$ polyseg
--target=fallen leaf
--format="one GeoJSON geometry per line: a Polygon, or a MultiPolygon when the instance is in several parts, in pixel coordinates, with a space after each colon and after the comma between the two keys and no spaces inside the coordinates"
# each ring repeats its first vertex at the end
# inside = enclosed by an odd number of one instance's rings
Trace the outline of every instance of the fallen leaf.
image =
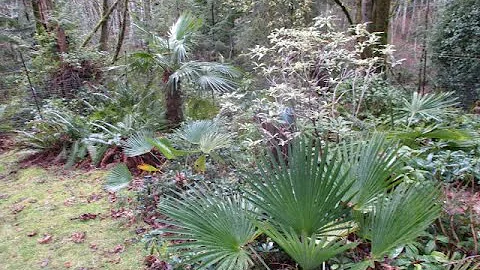
{"type": "Polygon", "coordinates": [[[174,268],[166,262],[164,261],[162,261],[155,256],[154,255],[150,255],[145,257],[144,264],[148,267],[145,269],[150,270],[171,270],[174,268]]]}
{"type": "Polygon", "coordinates": [[[97,244],[95,243],[90,243],[89,248],[93,250],[97,250],[98,248],[97,244]]]}
{"type": "Polygon", "coordinates": [[[148,230],[146,228],[140,227],[142,228],[137,228],[135,231],[136,234],[143,234],[148,230]]]}
{"type": "Polygon", "coordinates": [[[137,168],[143,171],[150,172],[157,172],[160,170],[155,167],[149,164],[144,163],[139,165],[138,164],[137,168]]]}
{"type": "Polygon", "coordinates": [[[35,231],[31,232],[30,231],[27,235],[28,237],[32,237],[37,235],[37,232],[35,231]]]}
{"type": "Polygon", "coordinates": [[[40,265],[42,269],[43,268],[47,267],[49,263],[49,259],[44,259],[41,263],[40,265]]]}
{"type": "Polygon", "coordinates": [[[108,260],[109,263],[117,264],[120,263],[121,259],[120,257],[116,257],[116,258],[108,260]]]}
{"type": "Polygon", "coordinates": [[[121,217],[125,216],[125,209],[123,208],[121,208],[117,210],[113,209],[111,209],[111,217],[115,219],[117,218],[121,218],[121,217]]]}
{"type": "Polygon", "coordinates": [[[92,193],[94,194],[92,194],[87,198],[87,202],[89,203],[98,201],[104,197],[100,194],[92,193]]]}
{"type": "Polygon", "coordinates": [[[72,267],[72,263],[70,262],[65,262],[64,265],[67,269],[68,268],[72,267]]]}
{"type": "Polygon", "coordinates": [[[25,207],[25,205],[19,204],[14,204],[11,208],[12,213],[15,214],[16,214],[22,211],[25,207]]]}
{"type": "Polygon", "coordinates": [[[108,199],[109,202],[112,203],[116,202],[117,198],[115,193],[113,192],[109,192],[108,199]]]}
{"type": "Polygon", "coordinates": [[[63,204],[65,205],[63,206],[70,206],[74,205],[75,201],[75,198],[68,198],[70,199],[66,199],[63,204]]]}
{"type": "Polygon", "coordinates": [[[86,232],[74,232],[71,237],[71,240],[75,243],[81,243],[85,241],[86,236],[86,232]]]}
{"type": "Polygon", "coordinates": [[[85,221],[97,218],[97,214],[87,213],[83,214],[82,214],[78,217],[70,219],[73,220],[78,219],[84,221],[85,221]]]}
{"type": "Polygon", "coordinates": [[[113,253],[122,253],[125,249],[125,247],[124,246],[119,244],[120,245],[115,246],[115,247],[112,252],[113,253]]]}
{"type": "Polygon", "coordinates": [[[52,240],[53,236],[49,234],[44,234],[44,237],[40,239],[39,239],[36,241],[40,244],[46,244],[50,242],[52,240]]]}

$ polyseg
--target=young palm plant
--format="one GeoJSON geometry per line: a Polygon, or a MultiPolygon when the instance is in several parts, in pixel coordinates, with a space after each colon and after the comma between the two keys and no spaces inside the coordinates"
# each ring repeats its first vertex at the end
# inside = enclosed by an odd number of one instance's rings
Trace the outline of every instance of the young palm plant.
{"type": "Polygon", "coordinates": [[[188,193],[178,194],[178,197],[170,197],[160,203],[159,210],[168,217],[164,222],[172,227],[163,231],[174,234],[166,238],[177,242],[171,248],[184,254],[187,259],[186,263],[200,263],[199,269],[208,269],[213,265],[214,269],[227,270],[244,270],[253,265],[251,250],[248,245],[255,239],[258,234],[246,208],[247,203],[237,196],[226,197],[219,195],[214,190],[206,191],[199,186],[188,193]]]}
{"type": "Polygon", "coordinates": [[[383,134],[375,134],[372,138],[366,141],[357,143],[352,141],[344,144],[340,147],[343,163],[343,170],[348,173],[348,181],[352,182],[352,187],[345,197],[346,198],[353,196],[350,203],[354,205],[354,209],[359,210],[367,208],[381,195],[398,183],[396,176],[400,174],[401,164],[398,152],[399,146],[397,142],[387,140],[383,134]]]}
{"type": "Polygon", "coordinates": [[[441,121],[442,117],[452,112],[449,109],[458,104],[457,98],[452,97],[453,93],[431,93],[423,95],[416,92],[414,92],[411,100],[403,99],[403,106],[398,109],[398,113],[397,117],[401,120],[406,122],[408,127],[417,122],[422,120],[431,121],[429,120],[441,121]]]}
{"type": "Polygon", "coordinates": [[[202,21],[196,18],[189,13],[183,13],[171,27],[167,38],[163,38],[152,34],[152,42],[151,47],[152,53],[141,52],[133,55],[136,60],[133,64],[134,67],[149,68],[153,68],[159,71],[162,75],[162,79],[165,84],[166,117],[171,126],[178,126],[183,120],[183,111],[182,88],[183,82],[187,82],[200,89],[209,91],[224,92],[232,90],[237,86],[236,79],[240,77],[240,72],[231,66],[219,63],[194,61],[189,59],[193,43],[193,37],[196,32],[202,26],[202,21]]]}
{"type": "Polygon", "coordinates": [[[356,244],[341,245],[336,238],[324,238],[330,236],[337,236],[335,232],[348,228],[349,224],[345,218],[350,210],[341,201],[352,185],[346,181],[347,173],[342,172],[340,163],[337,159],[337,154],[330,158],[327,150],[321,155],[320,141],[313,144],[312,140],[294,140],[289,149],[287,163],[281,159],[277,161],[273,156],[268,159],[260,159],[258,163],[259,175],[251,174],[247,180],[251,187],[245,191],[248,200],[254,204],[264,215],[258,218],[266,221],[258,226],[276,242],[304,269],[314,269],[333,256],[350,248],[356,244]]]}
{"type": "Polygon", "coordinates": [[[439,217],[442,207],[439,201],[440,191],[436,186],[415,184],[409,186],[402,184],[393,192],[376,201],[371,212],[362,215],[356,214],[361,229],[360,234],[367,239],[371,240],[371,256],[373,260],[382,260],[387,253],[402,245],[407,244],[423,233],[423,232],[433,221],[439,217]]]}

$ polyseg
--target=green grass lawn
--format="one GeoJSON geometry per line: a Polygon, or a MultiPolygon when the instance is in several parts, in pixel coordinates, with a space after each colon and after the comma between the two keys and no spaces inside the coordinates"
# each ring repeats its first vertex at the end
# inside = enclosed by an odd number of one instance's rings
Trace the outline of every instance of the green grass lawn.
{"type": "Polygon", "coordinates": [[[21,152],[12,151],[0,155],[0,268],[9,270],[22,269],[143,269],[142,263],[144,255],[143,244],[137,243],[133,225],[128,227],[125,219],[111,219],[109,210],[116,205],[109,203],[107,193],[101,189],[104,181],[105,171],[100,170],[86,171],[67,171],[57,167],[46,169],[33,167],[24,169],[18,169],[17,160],[23,156],[21,152]],[[72,239],[73,233],[85,233],[85,239],[76,244],[72,239]],[[97,218],[89,220],[74,219],[86,213],[98,214],[97,218]],[[52,235],[51,240],[46,243],[38,243],[47,235],[52,235]]]}

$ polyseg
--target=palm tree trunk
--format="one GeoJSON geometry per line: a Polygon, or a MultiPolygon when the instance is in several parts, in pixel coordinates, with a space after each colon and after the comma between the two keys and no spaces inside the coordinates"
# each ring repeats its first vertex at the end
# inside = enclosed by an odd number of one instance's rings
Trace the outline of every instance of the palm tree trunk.
{"type": "Polygon", "coordinates": [[[183,114],[183,98],[179,82],[176,87],[173,86],[174,89],[167,89],[165,97],[166,107],[166,118],[170,127],[173,128],[179,126],[184,119],[183,114]]]}

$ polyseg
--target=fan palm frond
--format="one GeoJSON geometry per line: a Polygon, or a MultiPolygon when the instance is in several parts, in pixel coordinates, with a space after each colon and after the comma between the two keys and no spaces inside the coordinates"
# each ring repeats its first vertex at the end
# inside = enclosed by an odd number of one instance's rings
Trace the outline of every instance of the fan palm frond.
{"type": "Polygon", "coordinates": [[[385,192],[396,183],[395,175],[400,174],[401,164],[398,155],[399,146],[393,141],[388,142],[383,134],[375,134],[372,138],[365,142],[359,143],[352,142],[344,144],[341,148],[341,154],[343,158],[344,172],[348,171],[348,180],[352,182],[352,187],[349,192],[345,195],[345,198],[351,197],[356,192],[350,202],[354,204],[356,209],[366,208],[370,203],[374,202],[377,197],[385,192]]]}
{"type": "Polygon", "coordinates": [[[232,138],[231,134],[226,133],[222,133],[214,130],[210,130],[202,135],[199,142],[199,147],[200,151],[206,154],[209,154],[213,151],[219,149],[226,148],[230,147],[232,139],[230,138],[232,138]]]}
{"type": "Polygon", "coordinates": [[[238,270],[247,269],[253,264],[248,246],[257,236],[256,228],[249,218],[245,201],[236,196],[222,197],[213,191],[205,192],[198,188],[187,194],[176,194],[180,197],[170,197],[160,203],[159,208],[168,218],[165,222],[175,228],[167,231],[174,234],[169,239],[183,242],[173,245],[174,249],[186,253],[189,262],[199,262],[202,266],[198,269],[209,269],[208,267],[215,265],[215,269],[225,269],[238,270]]]}
{"type": "Polygon", "coordinates": [[[239,78],[241,75],[240,71],[233,67],[228,65],[216,63],[190,61],[182,64],[170,77],[168,83],[171,84],[177,83],[181,80],[189,81],[199,86],[203,90],[213,90],[220,93],[231,91],[235,89],[238,85],[235,79],[239,78]]]}
{"type": "Polygon", "coordinates": [[[362,219],[358,219],[361,228],[361,234],[370,239],[372,244],[371,254],[374,259],[383,259],[383,256],[392,250],[401,245],[407,244],[423,233],[423,232],[435,219],[439,217],[441,210],[441,205],[438,200],[440,195],[439,189],[431,185],[424,186],[412,185],[410,186],[401,186],[389,195],[378,201],[373,205],[373,211],[364,215],[362,219]]]}
{"type": "Polygon", "coordinates": [[[196,145],[200,144],[200,141],[203,135],[207,133],[212,130],[219,130],[219,126],[217,122],[210,120],[199,120],[193,121],[188,123],[184,125],[179,129],[175,132],[176,136],[192,144],[196,144],[196,145]]]}
{"type": "Polygon", "coordinates": [[[431,93],[423,95],[419,94],[418,92],[414,92],[411,100],[403,99],[403,107],[398,109],[398,117],[403,120],[407,122],[407,127],[414,123],[421,120],[430,120],[441,121],[442,117],[449,114],[449,109],[458,104],[457,99],[452,96],[454,92],[442,93],[431,93]]]}
{"type": "Polygon", "coordinates": [[[300,268],[307,270],[316,269],[324,262],[336,255],[354,247],[358,244],[356,243],[350,243],[346,244],[337,240],[331,241],[327,240],[326,237],[318,238],[314,235],[307,236],[305,235],[299,235],[292,230],[288,230],[284,229],[281,231],[266,223],[262,230],[270,237],[302,267],[300,268]]]}
{"type": "Polygon", "coordinates": [[[342,223],[342,217],[349,211],[341,205],[342,198],[349,189],[351,184],[346,183],[347,174],[341,172],[340,163],[335,157],[328,158],[328,150],[320,156],[320,142],[316,142],[314,146],[312,141],[301,139],[293,141],[289,149],[287,163],[282,160],[278,161],[271,155],[270,159],[262,158],[258,161],[259,176],[250,174],[247,179],[251,189],[245,191],[248,199],[268,216],[268,220],[275,226],[292,229],[299,235],[309,235],[325,236],[337,226],[342,223]]]}
{"type": "Polygon", "coordinates": [[[187,59],[188,55],[188,46],[191,41],[192,35],[200,28],[202,24],[202,20],[194,17],[191,13],[183,13],[172,26],[169,33],[168,45],[173,54],[171,54],[173,62],[178,64],[183,62],[187,59]]]}
{"type": "Polygon", "coordinates": [[[121,163],[117,165],[108,173],[107,178],[106,188],[108,191],[115,192],[128,186],[133,177],[131,173],[126,165],[122,163],[121,163]]]}
{"type": "Polygon", "coordinates": [[[204,153],[208,154],[217,149],[226,148],[230,146],[231,142],[231,134],[227,133],[222,130],[221,126],[218,122],[211,120],[199,120],[190,122],[182,126],[175,134],[180,138],[194,145],[198,146],[199,150],[204,153]]]}
{"type": "Polygon", "coordinates": [[[154,147],[150,141],[153,137],[153,133],[149,131],[139,131],[127,139],[126,141],[122,142],[123,152],[129,157],[133,157],[145,154],[151,151],[153,147],[154,147]]]}

